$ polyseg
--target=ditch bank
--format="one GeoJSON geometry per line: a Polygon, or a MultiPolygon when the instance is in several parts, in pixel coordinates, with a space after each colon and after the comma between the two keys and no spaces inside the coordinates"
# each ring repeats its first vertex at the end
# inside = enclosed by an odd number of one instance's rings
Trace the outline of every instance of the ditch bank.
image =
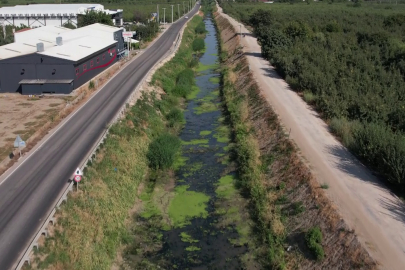
{"type": "MultiPolygon", "coordinates": [[[[175,57],[156,73],[152,82],[165,91],[156,98],[152,97],[146,103],[151,104],[155,103],[166,120],[164,130],[154,135],[147,154],[150,170],[146,181],[142,182],[137,192],[138,197],[136,206],[133,210],[133,221],[130,226],[131,242],[124,247],[121,260],[117,265],[125,269],[189,269],[193,268],[212,269],[260,269],[254,254],[257,247],[252,239],[253,223],[250,219],[247,209],[247,202],[239,193],[236,187],[237,181],[236,165],[232,160],[232,144],[227,114],[223,110],[220,94],[220,73],[218,69],[218,46],[216,32],[212,19],[207,17],[195,25],[195,35],[193,40],[183,40],[184,46],[175,57]]],[[[158,120],[149,119],[155,128],[160,125],[158,120]]],[[[143,111],[149,111],[144,104],[143,111]]]]}
{"type": "Polygon", "coordinates": [[[251,208],[252,218],[257,222],[257,240],[268,247],[260,251],[269,268],[278,269],[376,269],[376,264],[359,242],[354,231],[350,231],[322,190],[328,186],[319,186],[314,180],[310,172],[298,155],[297,151],[280,124],[277,116],[261,94],[260,90],[255,81],[241,47],[239,37],[231,24],[219,14],[215,14],[215,20],[221,36],[221,57],[223,68],[223,94],[231,119],[236,145],[236,153],[241,186],[251,199],[251,208]]]}

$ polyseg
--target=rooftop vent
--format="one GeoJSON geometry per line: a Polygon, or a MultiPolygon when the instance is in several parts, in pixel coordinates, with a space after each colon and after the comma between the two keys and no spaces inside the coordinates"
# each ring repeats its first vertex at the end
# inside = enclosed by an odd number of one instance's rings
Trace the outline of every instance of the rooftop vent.
{"type": "Polygon", "coordinates": [[[44,44],[42,43],[38,43],[36,44],[37,48],[37,52],[43,52],[44,50],[44,44]]]}
{"type": "Polygon", "coordinates": [[[62,46],[63,44],[63,42],[62,37],[58,36],[57,38],[56,36],[56,42],[57,46],[62,46]]]}

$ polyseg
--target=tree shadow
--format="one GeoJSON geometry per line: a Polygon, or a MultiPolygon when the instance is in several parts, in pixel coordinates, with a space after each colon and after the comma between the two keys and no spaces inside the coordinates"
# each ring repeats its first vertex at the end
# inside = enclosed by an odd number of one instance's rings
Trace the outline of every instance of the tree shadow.
{"type": "MultiPolygon", "coordinates": [[[[268,77],[276,79],[283,80],[283,79],[277,72],[274,68],[260,68],[265,72],[264,74],[268,77]]],[[[290,88],[289,90],[291,90],[290,88]]]]}
{"type": "Polygon", "coordinates": [[[253,37],[257,37],[253,34],[248,32],[242,32],[242,34],[240,34],[238,31],[238,35],[241,35],[243,37],[243,35],[253,37]]]}
{"type": "Polygon", "coordinates": [[[335,167],[344,172],[348,174],[365,182],[367,182],[378,187],[382,189],[386,189],[386,186],[370,172],[368,171],[367,167],[360,162],[354,155],[350,153],[348,149],[341,145],[334,145],[332,146],[327,146],[327,152],[331,154],[335,157],[338,158],[338,162],[335,163],[335,167]]]}
{"type": "Polygon", "coordinates": [[[261,52],[245,52],[244,55],[247,56],[252,56],[260,58],[262,58],[262,56],[261,52]]]}
{"type": "Polygon", "coordinates": [[[381,199],[379,199],[379,203],[386,209],[390,211],[391,214],[385,214],[387,213],[379,212],[382,214],[390,216],[399,221],[405,224],[405,205],[400,199],[396,197],[392,198],[385,197],[381,199]]]}
{"type": "Polygon", "coordinates": [[[405,203],[400,200],[397,195],[392,192],[389,188],[383,181],[383,179],[381,179],[376,176],[352,154],[343,146],[331,146],[326,150],[334,156],[338,158],[338,162],[335,164],[338,169],[354,177],[370,184],[381,190],[387,194],[391,194],[391,197],[385,196],[381,198],[378,198],[378,201],[381,206],[390,211],[391,214],[388,214],[380,212],[382,214],[388,215],[405,224],[405,203]]]}

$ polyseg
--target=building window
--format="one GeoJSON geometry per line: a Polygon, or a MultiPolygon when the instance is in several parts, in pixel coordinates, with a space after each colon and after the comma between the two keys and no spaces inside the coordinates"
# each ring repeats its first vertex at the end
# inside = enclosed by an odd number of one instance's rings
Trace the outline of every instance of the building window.
{"type": "Polygon", "coordinates": [[[84,71],[87,70],[87,64],[85,64],[84,63],[83,68],[84,71]]]}
{"type": "Polygon", "coordinates": [[[99,64],[99,58],[97,58],[96,63],[99,64]]]}
{"type": "Polygon", "coordinates": [[[76,75],[78,75],[80,71],[79,72],[79,68],[76,68],[76,75]]]}
{"type": "Polygon", "coordinates": [[[105,54],[103,54],[102,59],[103,60],[105,60],[105,54]]]}
{"type": "Polygon", "coordinates": [[[93,61],[90,62],[90,67],[93,67],[93,61]]]}

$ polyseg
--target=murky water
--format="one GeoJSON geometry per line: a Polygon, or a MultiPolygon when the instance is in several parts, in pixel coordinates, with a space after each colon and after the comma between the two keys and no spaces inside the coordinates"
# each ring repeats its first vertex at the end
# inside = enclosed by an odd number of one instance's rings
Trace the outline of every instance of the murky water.
{"type": "Polygon", "coordinates": [[[231,226],[221,228],[217,225],[219,217],[216,212],[218,180],[225,175],[233,174],[228,162],[229,131],[223,123],[224,118],[222,114],[219,93],[219,80],[220,74],[215,70],[215,66],[218,62],[218,52],[216,30],[210,17],[204,20],[208,32],[205,39],[206,51],[200,59],[202,66],[196,78],[196,83],[200,90],[196,97],[189,102],[185,111],[186,125],[179,136],[184,141],[183,150],[183,157],[187,159],[184,165],[179,168],[176,175],[176,186],[187,185],[189,191],[199,192],[209,196],[209,201],[206,209],[208,213],[207,217],[192,218],[190,224],[183,227],[163,232],[164,246],[155,259],[167,261],[171,265],[165,265],[164,268],[173,269],[241,269],[240,256],[248,249],[244,246],[236,246],[228,240],[238,238],[237,230],[231,226]],[[192,241],[186,241],[181,235],[186,235],[192,241]]]}

